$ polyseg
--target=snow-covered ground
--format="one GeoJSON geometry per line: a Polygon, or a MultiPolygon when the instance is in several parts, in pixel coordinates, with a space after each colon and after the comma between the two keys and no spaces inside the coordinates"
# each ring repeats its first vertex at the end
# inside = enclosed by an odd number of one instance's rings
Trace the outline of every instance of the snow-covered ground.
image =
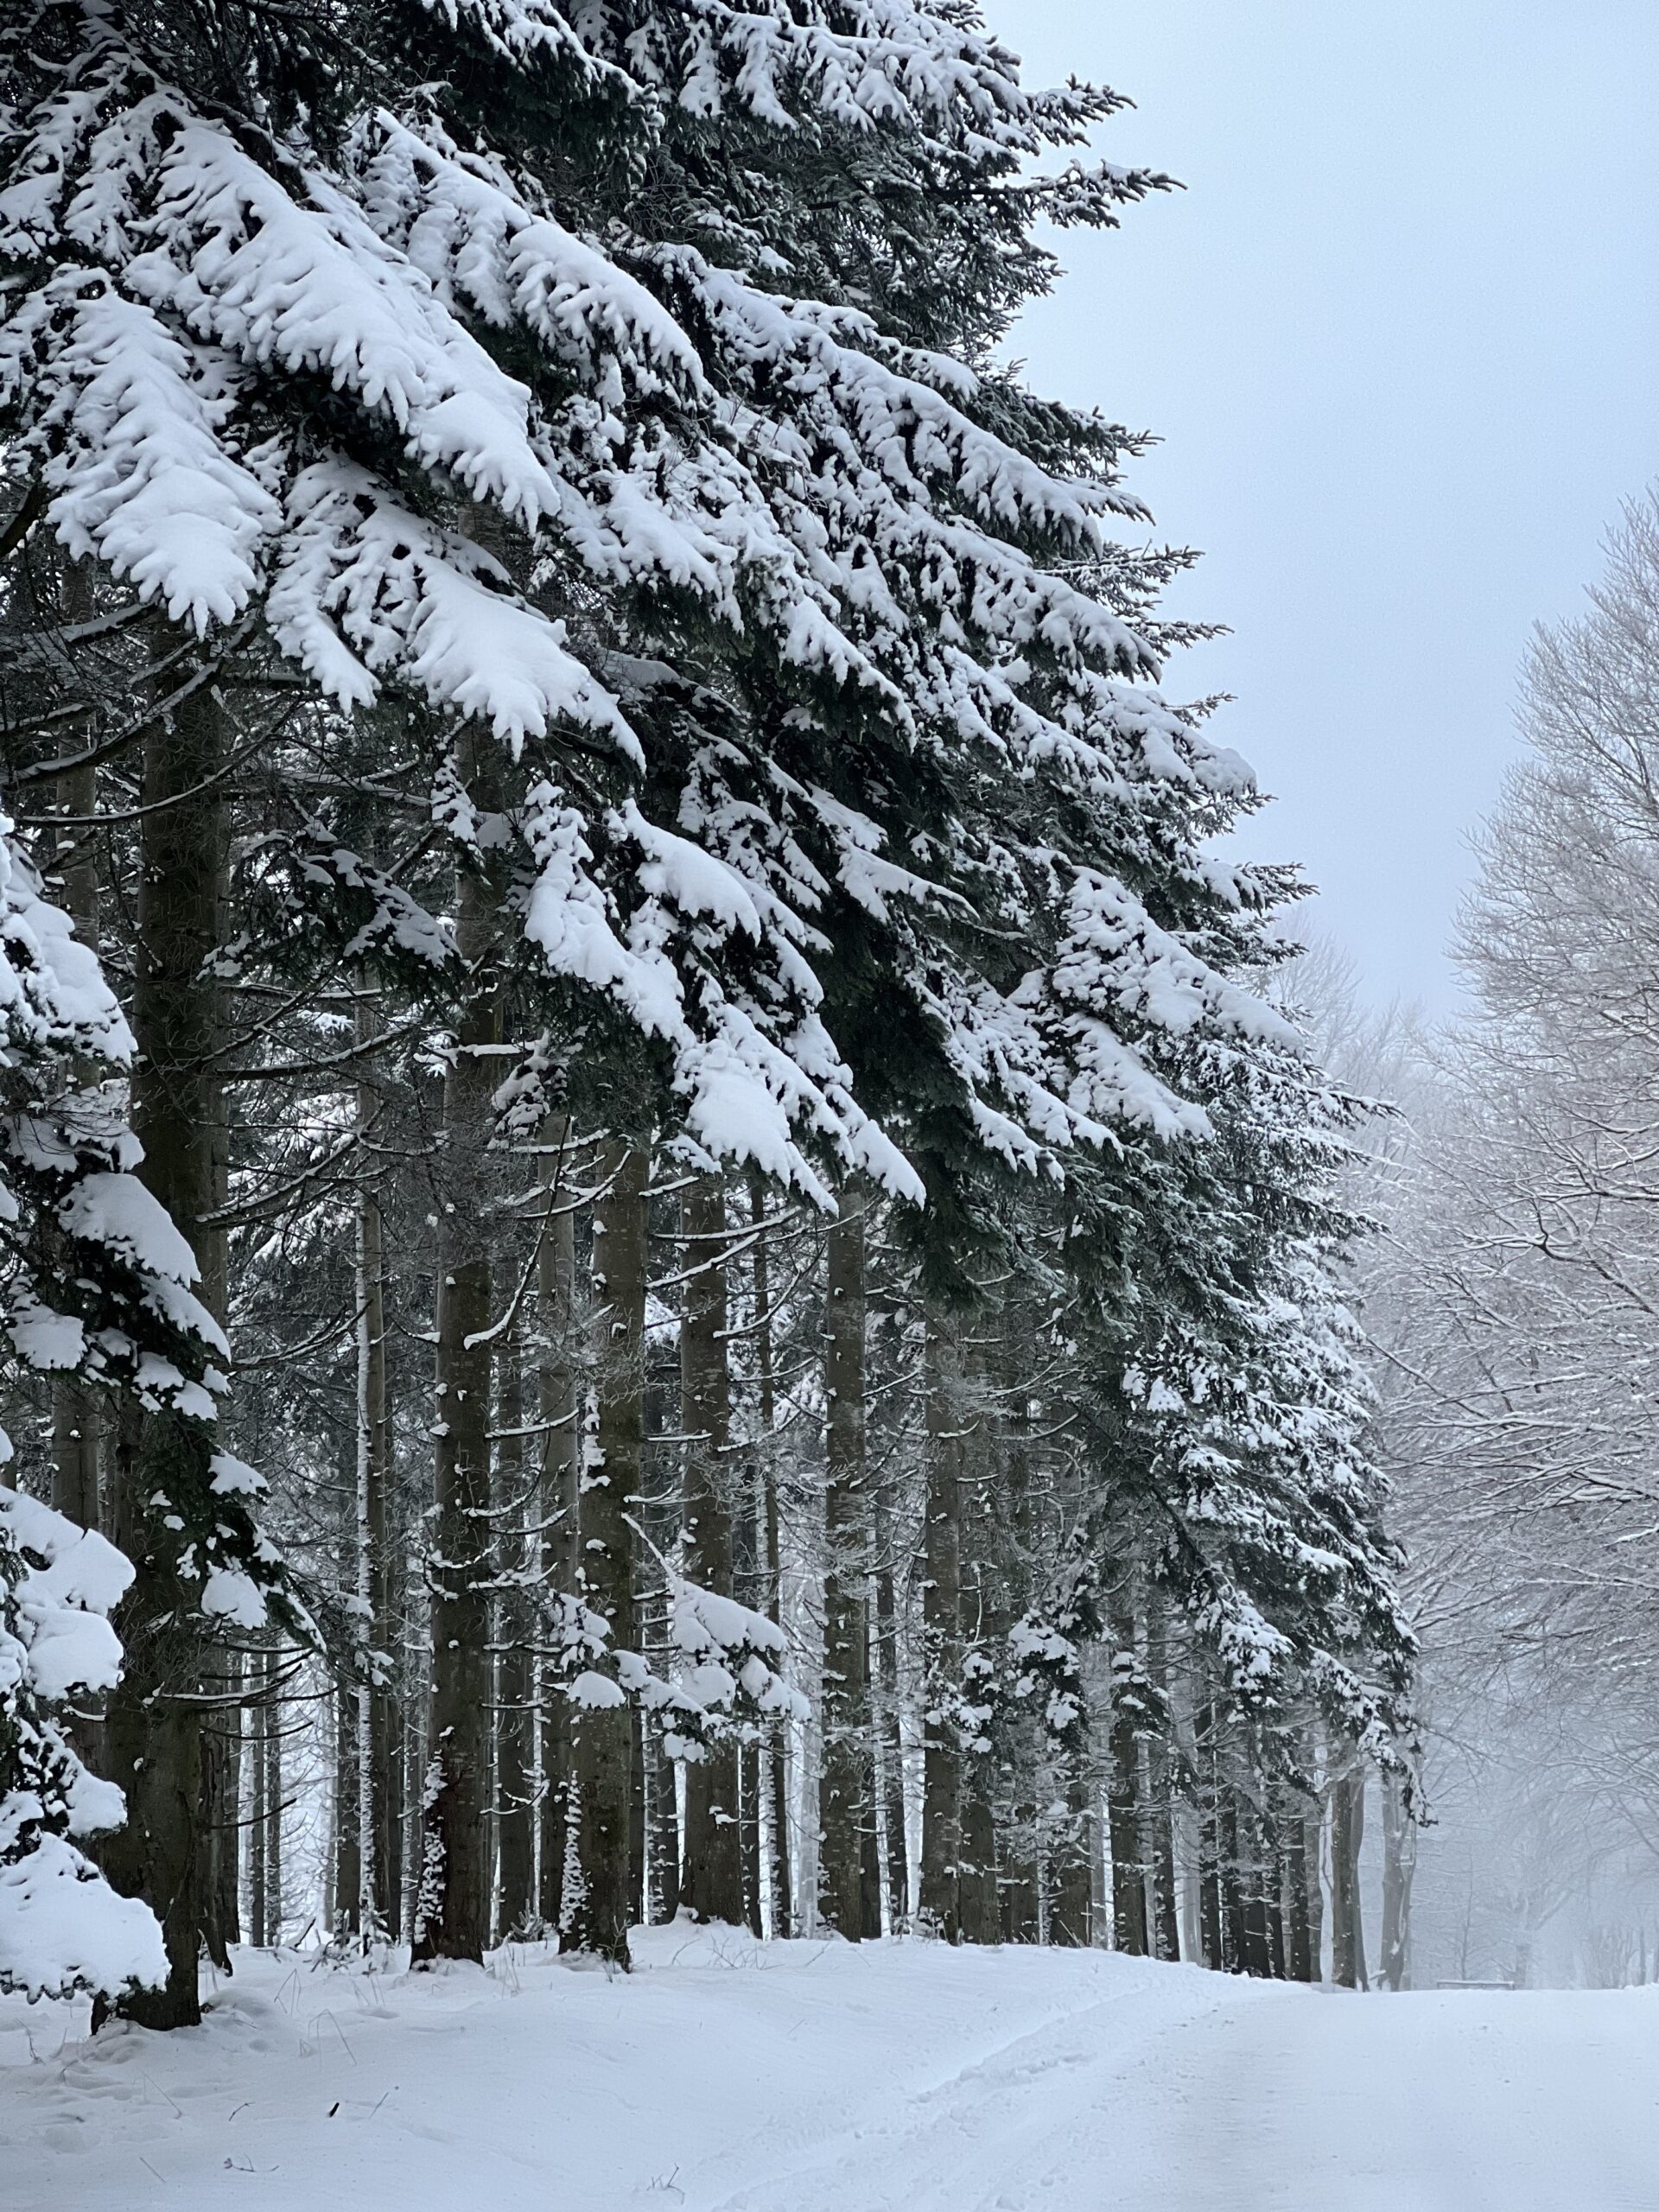
{"type": "Polygon", "coordinates": [[[1659,1997],[1651,1993],[1347,1996],[1253,1984],[1094,1954],[752,1942],[681,1928],[645,1934],[632,1979],[570,1970],[536,1949],[507,1952],[492,1971],[366,1977],[299,1956],[243,1958],[201,2030],[163,2037],[124,2030],[89,2043],[65,2008],[0,2006],[0,2206],[67,2212],[620,2212],[620,2207],[740,2212],[1655,2212],[1659,2206],[1659,1997]]]}

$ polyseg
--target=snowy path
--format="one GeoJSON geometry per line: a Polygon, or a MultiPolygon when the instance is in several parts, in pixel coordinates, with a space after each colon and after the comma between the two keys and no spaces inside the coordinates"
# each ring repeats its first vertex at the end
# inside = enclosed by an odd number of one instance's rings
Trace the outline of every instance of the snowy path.
{"type": "Polygon", "coordinates": [[[719,2212],[1659,2212],[1659,1993],[1428,1994],[1369,1999],[1226,1984],[1206,2004],[1181,1974],[1167,2025],[1154,2026],[1144,1996],[1132,2005],[1134,2034],[1123,2039],[1110,2002],[1080,2012],[994,2052],[954,2081],[919,2095],[898,2119],[856,2124],[830,2152],[732,2193],[719,2212]]]}
{"type": "Polygon", "coordinates": [[[86,2046],[43,2009],[0,2006],[0,2207],[71,2212],[1659,2212],[1659,1993],[1356,1999],[1252,1985],[1093,1955],[950,1952],[936,1946],[756,1948],[674,1929],[645,1939],[640,1973],[621,1983],[517,1953],[501,1973],[377,1982],[303,1965],[248,1960],[201,2031],[162,2039],[124,2032],[86,2046]]]}

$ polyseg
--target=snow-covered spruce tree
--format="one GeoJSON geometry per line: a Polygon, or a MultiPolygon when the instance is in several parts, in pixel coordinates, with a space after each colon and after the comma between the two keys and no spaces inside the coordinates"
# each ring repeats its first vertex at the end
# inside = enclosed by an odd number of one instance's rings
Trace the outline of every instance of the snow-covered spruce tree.
{"type": "Polygon", "coordinates": [[[1359,1759],[1408,1773],[1414,1744],[1410,1704],[1416,1649],[1398,1591],[1399,1554],[1382,1525],[1384,1484],[1370,1455],[1372,1408],[1358,1332],[1344,1302],[1344,1251],[1359,1229],[1341,1203],[1335,1177],[1357,1109],[1290,1064],[1268,1062],[1216,1093],[1217,1147],[1196,1157],[1225,1179],[1190,1222],[1203,1236],[1194,1245],[1168,1214],[1155,1243],[1164,1296],[1142,1302],[1135,1337],[1096,1370],[1109,1382],[1085,1395],[1109,1541],[1179,1603],[1191,1633],[1211,1815],[1219,1790],[1222,1949],[1230,1966],[1275,1972],[1281,1858],[1290,1852],[1289,1891],[1316,1772],[1312,1740],[1323,1729],[1331,1774],[1359,1759]]]}
{"type": "MultiPolygon", "coordinates": [[[[1249,795],[1244,772],[1147,688],[1168,644],[1149,609],[1171,559],[1114,547],[1123,433],[1036,401],[989,363],[988,347],[1050,265],[1031,240],[1037,213],[1098,221],[1156,181],[1109,171],[1027,185],[1022,164],[1109,110],[1109,95],[1025,93],[1013,63],[954,10],[906,5],[556,9],[469,1],[303,16],[227,6],[207,41],[186,9],[47,9],[7,50],[10,415],[60,537],[180,626],[201,683],[226,669],[257,697],[280,656],[359,725],[372,700],[401,701],[397,772],[368,780],[379,804],[429,810],[462,868],[495,878],[516,937],[525,1071],[511,1102],[532,1123],[553,1104],[638,1140],[653,1124],[710,1157],[747,1158],[823,1201],[849,1168],[931,1203],[937,1263],[957,1278],[983,1230],[970,1179],[983,1162],[1055,1173],[1125,1147],[1096,1219],[1123,1243],[1142,1154],[1203,1135],[1204,1116],[1147,1048],[1173,1027],[1251,1046],[1262,1032],[1250,998],[1227,982],[1272,887],[1208,859],[1203,843],[1249,795]],[[488,779],[475,779],[466,720],[502,741],[488,779]]],[[[308,804],[289,837],[296,900],[354,867],[329,781],[296,772],[308,804]]],[[[436,904],[454,879],[418,844],[417,889],[436,904]]]]}
{"type": "MultiPolygon", "coordinates": [[[[137,1173],[144,1164],[127,1124],[120,1081],[132,1039],[93,955],[47,899],[8,822],[0,823],[0,1309],[13,1373],[76,1374],[99,1395],[205,1440],[212,1496],[178,1484],[166,1500],[191,1551],[188,1571],[207,1610],[246,1618],[264,1573],[245,1508],[249,1471],[211,1448],[224,1339],[191,1289],[197,1270],[188,1249],[137,1173]]],[[[119,1828],[126,1813],[120,1789],[88,1774],[58,1712],[73,1693],[115,1690],[122,1650],[108,1619],[132,1583],[133,1567],[97,1529],[79,1528],[35,1497],[0,1487],[0,1988],[55,1996],[86,1988],[144,2012],[169,1973],[162,1929],[138,1897],[119,1895],[77,1847],[79,1839],[119,1828]]]]}

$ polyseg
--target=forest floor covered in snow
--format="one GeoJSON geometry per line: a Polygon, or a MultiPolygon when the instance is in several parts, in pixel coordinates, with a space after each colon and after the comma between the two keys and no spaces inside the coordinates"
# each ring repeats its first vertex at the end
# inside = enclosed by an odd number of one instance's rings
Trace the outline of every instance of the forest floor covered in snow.
{"type": "Polygon", "coordinates": [[[574,1970],[532,1946],[500,1954],[491,1969],[368,1975],[299,1955],[243,1955],[200,2029],[162,2037],[124,2028],[86,2042],[85,2009],[0,2004],[0,2206],[67,2211],[444,2212],[608,2212],[668,2206],[703,2212],[1652,2212],[1659,2204],[1659,1993],[1471,1993],[1363,1998],[1255,1983],[1091,1953],[753,1942],[680,1926],[642,1934],[632,1977],[574,1970]]]}

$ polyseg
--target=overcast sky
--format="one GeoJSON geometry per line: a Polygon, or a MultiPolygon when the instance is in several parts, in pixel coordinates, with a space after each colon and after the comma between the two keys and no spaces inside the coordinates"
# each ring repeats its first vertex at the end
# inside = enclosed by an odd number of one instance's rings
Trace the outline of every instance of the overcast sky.
{"type": "Polygon", "coordinates": [[[1322,924],[1357,959],[1370,994],[1448,1008],[1457,988],[1446,953],[1478,823],[1512,753],[1516,670],[1531,622],[1574,611],[1620,501],[1659,474],[1659,0],[985,0],[990,22],[1046,81],[1072,73],[1109,83],[1137,103],[1102,137],[1103,151],[1167,169],[1188,188],[1128,213],[1119,232],[1061,240],[1070,276],[1018,335],[1039,385],[1158,432],[1166,442],[1135,474],[1165,533],[1206,553],[1178,603],[1230,624],[1235,633],[1177,664],[1172,690],[1236,692],[1222,734],[1250,759],[1277,802],[1249,831],[1254,850],[1301,861],[1322,889],[1322,924]]]}

